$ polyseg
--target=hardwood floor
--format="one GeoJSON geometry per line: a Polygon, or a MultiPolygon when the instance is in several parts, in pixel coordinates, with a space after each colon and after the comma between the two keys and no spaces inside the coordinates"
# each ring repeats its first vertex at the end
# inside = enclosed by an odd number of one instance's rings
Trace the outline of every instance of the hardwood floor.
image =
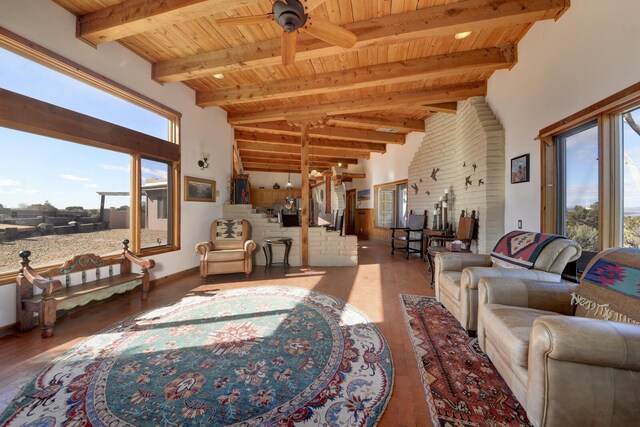
{"type": "Polygon", "coordinates": [[[49,339],[41,339],[37,329],[29,332],[0,338],[0,411],[4,409],[23,385],[48,362],[83,339],[128,316],[179,300],[183,296],[194,291],[273,285],[297,286],[332,295],[342,299],[364,311],[377,325],[387,338],[392,352],[395,369],[395,382],[392,396],[379,426],[430,426],[429,414],[411,343],[405,326],[398,295],[402,293],[425,295],[434,295],[428,284],[430,279],[425,262],[415,257],[405,261],[404,254],[391,255],[389,246],[373,241],[361,241],[359,245],[359,264],[358,268],[346,267],[317,267],[307,270],[292,267],[286,276],[282,267],[274,267],[266,273],[262,267],[256,267],[251,277],[246,279],[243,274],[216,276],[212,283],[206,283],[196,274],[161,285],[152,290],[148,301],[142,302],[137,291],[78,311],[58,321],[54,337],[49,339]]]}

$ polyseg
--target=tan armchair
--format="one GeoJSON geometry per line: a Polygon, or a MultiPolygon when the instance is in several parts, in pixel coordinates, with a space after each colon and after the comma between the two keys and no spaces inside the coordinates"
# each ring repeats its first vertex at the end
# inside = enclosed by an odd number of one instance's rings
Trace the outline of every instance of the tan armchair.
{"type": "Polygon", "coordinates": [[[481,278],[496,277],[502,277],[516,279],[527,279],[560,282],[562,273],[568,263],[577,260],[582,252],[581,247],[574,241],[562,238],[553,241],[546,245],[537,258],[535,263],[531,269],[505,268],[494,264],[491,255],[459,253],[437,253],[435,259],[435,277],[436,297],[456,318],[467,331],[473,331],[477,329],[478,284],[481,278]]]}
{"type": "MultiPolygon", "coordinates": [[[[527,412],[531,423],[536,426],[626,426],[637,425],[640,415],[640,300],[610,288],[609,278],[597,262],[612,254],[624,257],[629,250],[613,249],[601,252],[591,263],[584,275],[581,285],[500,278],[482,279],[479,285],[478,341],[527,412]],[[605,285],[595,286],[589,281],[599,276],[605,278],[605,285]]],[[[626,266],[628,283],[637,284],[640,273],[640,253],[635,252],[626,266]],[[628,273],[629,263],[635,272],[635,279],[628,273]]]]}
{"type": "Polygon", "coordinates": [[[200,268],[200,274],[202,278],[215,274],[221,274],[243,272],[249,277],[253,269],[252,254],[258,245],[251,238],[251,224],[248,220],[219,219],[212,222],[210,229],[210,241],[198,243],[195,251],[201,255],[200,268]]]}

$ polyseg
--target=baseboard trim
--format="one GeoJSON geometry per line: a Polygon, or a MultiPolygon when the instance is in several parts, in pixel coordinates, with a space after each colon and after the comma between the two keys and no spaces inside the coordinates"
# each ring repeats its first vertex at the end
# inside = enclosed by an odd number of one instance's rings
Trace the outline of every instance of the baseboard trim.
{"type": "Polygon", "coordinates": [[[199,267],[197,266],[184,270],[165,276],[151,280],[150,283],[152,286],[156,286],[161,285],[174,280],[180,279],[184,277],[188,276],[194,273],[199,273],[199,267]]]}
{"type": "Polygon", "coordinates": [[[0,327],[0,337],[2,337],[16,333],[16,324],[14,323],[12,324],[11,324],[0,327]]]}

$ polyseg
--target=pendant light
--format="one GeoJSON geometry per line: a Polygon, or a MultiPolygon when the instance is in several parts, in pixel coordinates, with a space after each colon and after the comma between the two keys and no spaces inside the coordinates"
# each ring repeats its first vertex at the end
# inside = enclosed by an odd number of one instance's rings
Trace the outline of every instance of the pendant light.
{"type": "Polygon", "coordinates": [[[293,187],[293,183],[292,185],[290,177],[290,171],[288,175],[288,180],[286,186],[288,188],[289,188],[293,187]]]}

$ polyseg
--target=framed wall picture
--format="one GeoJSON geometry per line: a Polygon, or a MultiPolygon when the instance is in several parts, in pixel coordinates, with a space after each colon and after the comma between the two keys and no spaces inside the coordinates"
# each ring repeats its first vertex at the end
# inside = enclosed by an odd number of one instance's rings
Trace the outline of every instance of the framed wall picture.
{"type": "Polygon", "coordinates": [[[208,180],[194,177],[185,176],[185,185],[184,183],[185,191],[185,200],[189,201],[212,202],[216,202],[216,182],[212,180],[208,180]]]}
{"type": "Polygon", "coordinates": [[[517,157],[511,159],[511,184],[529,182],[530,178],[530,154],[526,154],[521,156],[517,157]]]}

